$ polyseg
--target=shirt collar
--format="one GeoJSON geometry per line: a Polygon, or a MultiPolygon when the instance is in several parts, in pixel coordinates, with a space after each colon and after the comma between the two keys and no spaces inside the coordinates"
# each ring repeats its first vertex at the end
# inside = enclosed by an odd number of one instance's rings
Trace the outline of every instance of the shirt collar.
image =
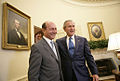
{"type": "Polygon", "coordinates": [[[54,40],[51,40],[48,38],[44,36],[42,37],[49,43],[52,41],[54,40]]]}
{"type": "MultiPolygon", "coordinates": [[[[68,50],[69,48],[69,38],[70,38],[67,34],[67,41],[66,39],[68,50]]],[[[71,35],[72,41],[75,47],[75,41],[74,34],[72,37],[71,35]]]]}
{"type": "MultiPolygon", "coordinates": [[[[70,37],[72,38],[74,41],[74,35],[70,37]]],[[[67,38],[69,41],[69,37],[70,38],[67,34],[67,38]]]]}
{"type": "Polygon", "coordinates": [[[16,32],[18,32],[17,28],[15,28],[16,32]]]}

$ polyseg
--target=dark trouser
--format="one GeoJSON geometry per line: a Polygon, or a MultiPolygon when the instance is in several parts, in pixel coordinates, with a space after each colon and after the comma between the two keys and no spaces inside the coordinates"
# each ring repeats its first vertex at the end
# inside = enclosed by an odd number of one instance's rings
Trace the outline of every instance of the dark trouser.
{"type": "Polygon", "coordinates": [[[73,70],[72,71],[72,81],[77,81],[76,75],[75,74],[73,70]]]}

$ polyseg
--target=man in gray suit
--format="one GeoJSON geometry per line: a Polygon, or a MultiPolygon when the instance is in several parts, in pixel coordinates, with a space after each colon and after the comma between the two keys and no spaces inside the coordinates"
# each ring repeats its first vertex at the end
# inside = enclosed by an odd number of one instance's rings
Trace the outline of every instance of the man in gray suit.
{"type": "Polygon", "coordinates": [[[42,28],[44,35],[42,39],[37,43],[32,46],[31,49],[31,53],[29,61],[28,79],[30,81],[63,81],[62,73],[61,68],[60,58],[57,46],[56,45],[53,41],[53,40],[55,37],[57,33],[57,29],[55,24],[53,22],[47,21],[44,24],[43,22],[42,28]]]}

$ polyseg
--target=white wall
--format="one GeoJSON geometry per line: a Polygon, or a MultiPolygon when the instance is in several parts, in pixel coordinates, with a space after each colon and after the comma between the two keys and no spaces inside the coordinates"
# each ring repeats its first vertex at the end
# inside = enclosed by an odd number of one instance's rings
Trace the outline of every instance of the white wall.
{"type": "MultiPolygon", "coordinates": [[[[1,0],[0,3],[0,38],[3,38],[2,37],[2,3],[6,1],[7,2],[15,7],[25,13],[31,17],[31,32],[32,34],[33,32],[33,26],[35,25],[41,27],[42,23],[47,20],[49,20],[55,22],[58,28],[59,31],[60,29],[61,31],[63,22],[67,19],[71,19],[76,22],[77,34],[81,35],[85,37],[89,40],[88,28],[87,27],[87,22],[103,22],[104,30],[107,39],[109,35],[110,34],[116,32],[120,32],[120,4],[110,6],[100,7],[83,7],[76,5],[71,4],[66,2],[63,0],[1,0]]],[[[3,50],[1,47],[0,50],[0,81],[16,81],[14,80],[21,77],[27,75],[28,67],[29,55],[30,51],[21,51],[7,50],[3,50]]],[[[33,34],[32,35],[32,45],[33,43],[33,36],[34,38],[33,34]]],[[[1,39],[0,40],[1,42],[1,39]]],[[[0,44],[1,46],[1,43],[0,44]]]]}

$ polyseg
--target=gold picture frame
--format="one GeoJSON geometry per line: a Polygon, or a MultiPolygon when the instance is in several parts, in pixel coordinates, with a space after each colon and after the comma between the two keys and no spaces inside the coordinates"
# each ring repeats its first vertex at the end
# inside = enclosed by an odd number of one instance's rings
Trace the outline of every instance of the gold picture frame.
{"type": "Polygon", "coordinates": [[[29,50],[31,46],[31,26],[30,28],[31,21],[30,16],[27,15],[21,11],[11,5],[7,3],[3,3],[3,20],[2,35],[2,48],[5,49],[21,50],[29,50]]]}
{"type": "Polygon", "coordinates": [[[105,35],[102,22],[88,22],[87,26],[88,24],[88,29],[90,40],[95,41],[101,40],[105,40],[105,38],[106,40],[105,35]]]}

